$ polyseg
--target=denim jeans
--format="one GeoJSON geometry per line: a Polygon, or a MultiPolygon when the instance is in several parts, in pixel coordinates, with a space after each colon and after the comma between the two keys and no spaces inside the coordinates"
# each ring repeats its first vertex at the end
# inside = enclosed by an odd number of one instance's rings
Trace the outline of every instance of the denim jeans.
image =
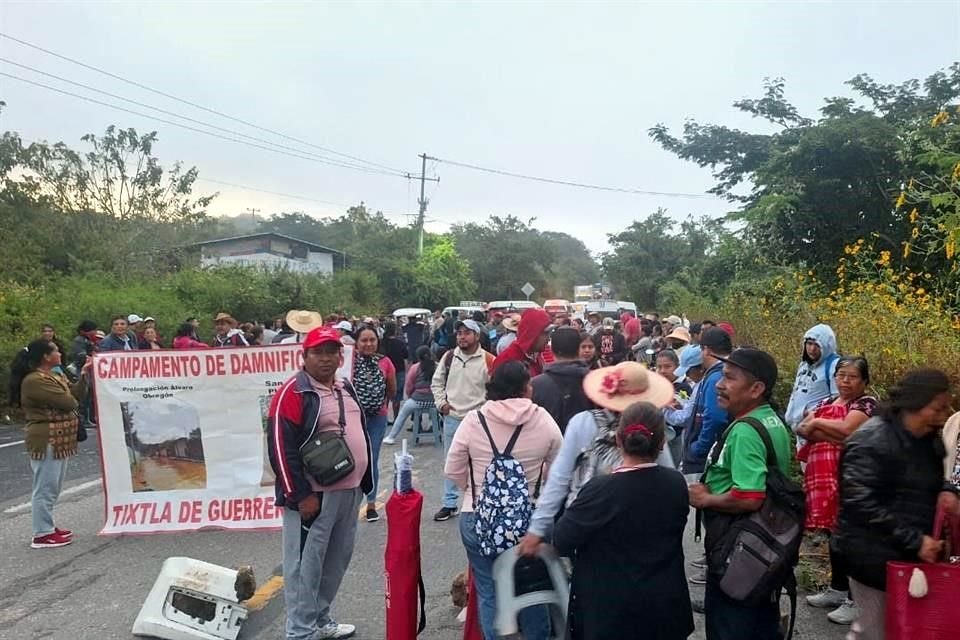
{"type": "MultiPolygon", "coordinates": [[[[443,430],[442,439],[444,464],[446,459],[449,449],[458,427],[462,419],[448,415],[443,417],[443,430]]],[[[442,505],[444,508],[453,509],[457,508],[460,496],[459,490],[454,482],[447,478],[444,478],[444,493],[442,505]]]]}
{"type": "Polygon", "coordinates": [[[371,449],[372,457],[370,461],[373,481],[373,487],[370,493],[366,497],[368,503],[375,503],[378,491],[379,473],[379,457],[382,441],[386,430],[387,420],[386,415],[379,416],[367,417],[367,428],[371,443],[371,449]]]}
{"type": "Polygon", "coordinates": [[[29,460],[32,472],[32,520],[33,536],[38,537],[54,533],[55,529],[53,517],[53,510],[61,491],[67,468],[68,458],[54,459],[53,448],[48,446],[45,457],[40,460],[29,460]]]}
{"type": "MultiPolygon", "coordinates": [[[[481,555],[474,527],[475,520],[474,513],[461,514],[459,522],[460,533],[467,555],[476,591],[478,612],[484,640],[497,640],[498,636],[495,628],[496,606],[495,584],[493,577],[493,564],[497,557],[481,555]]],[[[518,621],[525,640],[549,640],[551,628],[548,607],[544,604],[521,610],[518,615],[518,621]]]]}
{"type": "Polygon", "coordinates": [[[399,403],[403,402],[404,396],[404,391],[406,375],[406,370],[400,371],[396,371],[396,392],[395,397],[389,399],[391,407],[394,402],[399,403]]]}
{"type": "Polygon", "coordinates": [[[407,420],[417,408],[417,403],[413,400],[408,398],[403,402],[397,415],[394,420],[393,425],[388,435],[391,439],[395,439],[402,429],[407,420]]]}

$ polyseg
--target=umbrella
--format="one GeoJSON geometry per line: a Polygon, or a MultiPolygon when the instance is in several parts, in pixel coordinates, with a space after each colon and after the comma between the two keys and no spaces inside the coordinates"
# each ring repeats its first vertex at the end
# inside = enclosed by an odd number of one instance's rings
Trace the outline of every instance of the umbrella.
{"type": "Polygon", "coordinates": [[[413,456],[407,453],[407,440],[403,439],[401,452],[395,454],[395,469],[396,473],[394,491],[386,504],[387,536],[385,559],[386,640],[413,640],[426,627],[425,606],[425,590],[421,570],[420,529],[423,495],[413,488],[412,479],[413,456]]]}

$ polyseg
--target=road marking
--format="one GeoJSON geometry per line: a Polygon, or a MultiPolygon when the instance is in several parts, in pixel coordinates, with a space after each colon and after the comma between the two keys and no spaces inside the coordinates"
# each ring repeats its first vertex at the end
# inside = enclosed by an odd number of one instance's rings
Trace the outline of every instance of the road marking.
{"type": "MultiPolygon", "coordinates": [[[[0,449],[19,445],[23,444],[26,440],[22,440],[18,441],[0,444],[0,449]]],[[[88,432],[88,436],[96,437],[96,432],[88,432]]]]}
{"type": "Polygon", "coordinates": [[[242,603],[248,610],[257,611],[263,609],[269,602],[273,598],[281,591],[284,585],[284,580],[282,576],[273,576],[258,588],[252,597],[242,603]]]}
{"type": "MultiPolygon", "coordinates": [[[[61,491],[60,496],[63,496],[81,492],[91,488],[101,486],[102,480],[98,479],[79,484],[68,488],[61,491]]],[[[32,504],[28,502],[10,507],[4,510],[4,514],[13,514],[29,510],[32,504]]]]}

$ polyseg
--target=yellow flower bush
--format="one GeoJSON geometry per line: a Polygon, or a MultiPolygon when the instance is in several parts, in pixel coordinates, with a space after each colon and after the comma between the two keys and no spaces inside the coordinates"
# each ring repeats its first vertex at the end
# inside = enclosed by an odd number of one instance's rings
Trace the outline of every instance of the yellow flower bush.
{"type": "Polygon", "coordinates": [[[702,309],[702,317],[720,317],[733,323],[737,331],[737,344],[758,346],[771,353],[778,362],[781,374],[776,397],[786,402],[801,355],[802,336],[813,324],[826,323],[835,331],[841,352],[845,354],[864,354],[870,361],[873,391],[881,395],[909,369],[927,366],[946,370],[960,392],[960,314],[951,311],[947,299],[931,290],[933,274],[912,272],[895,265],[890,250],[875,251],[873,246],[861,239],[849,245],[836,267],[836,283],[832,288],[805,269],[790,276],[776,277],[766,287],[758,286],[756,290],[769,292],[763,295],[738,294],[724,300],[720,309],[702,309]]]}

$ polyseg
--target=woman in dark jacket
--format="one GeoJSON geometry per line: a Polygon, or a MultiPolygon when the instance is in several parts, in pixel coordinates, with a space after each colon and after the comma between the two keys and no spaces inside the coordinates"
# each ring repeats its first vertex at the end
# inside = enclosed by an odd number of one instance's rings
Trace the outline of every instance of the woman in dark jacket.
{"type": "Polygon", "coordinates": [[[611,474],[594,478],[584,486],[577,498],[556,524],[553,541],[560,554],[574,558],[568,626],[571,640],[683,640],[695,630],[684,568],[682,541],[689,509],[688,490],[682,475],[655,462],[665,443],[665,426],[661,411],[651,403],[639,402],[626,408],[621,417],[616,440],[624,461],[611,474]]]}
{"type": "Polygon", "coordinates": [[[943,466],[945,451],[939,433],[950,414],[951,397],[949,380],[942,371],[922,369],[907,373],[889,392],[889,402],[880,416],[871,419],[846,440],[841,462],[839,527],[835,542],[847,568],[853,597],[859,608],[859,616],[850,635],[855,638],[882,639],[884,631],[886,568],[887,561],[937,562],[944,545],[931,537],[938,498],[956,505],[956,487],[944,481],[943,466]]]}
{"type": "Polygon", "coordinates": [[[396,372],[396,392],[393,398],[388,398],[388,404],[392,406],[394,418],[398,416],[401,407],[405,387],[406,365],[406,360],[408,352],[406,344],[398,331],[396,323],[388,320],[384,325],[384,336],[381,342],[381,352],[389,358],[393,364],[396,372]]]}

